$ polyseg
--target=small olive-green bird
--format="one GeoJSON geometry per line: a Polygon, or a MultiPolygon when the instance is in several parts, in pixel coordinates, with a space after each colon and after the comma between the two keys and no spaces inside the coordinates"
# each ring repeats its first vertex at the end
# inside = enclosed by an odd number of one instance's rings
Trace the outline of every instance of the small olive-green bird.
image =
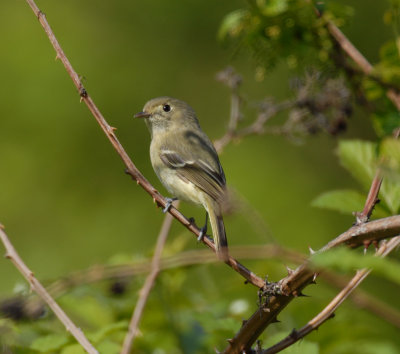
{"type": "MultiPolygon", "coordinates": [[[[209,217],[215,246],[218,257],[223,260],[227,260],[228,256],[227,239],[222,214],[222,209],[226,196],[226,179],[216,151],[210,140],[200,127],[199,122],[194,111],[186,102],[170,97],[160,97],[148,101],[141,112],[135,115],[136,118],[144,118],[151,134],[150,157],[155,172],[162,183],[175,198],[201,205],[206,209],[206,224],[201,230],[200,238],[204,235],[207,229],[207,214],[209,217]]],[[[167,207],[163,211],[168,210],[173,199],[168,199],[167,207]]]]}

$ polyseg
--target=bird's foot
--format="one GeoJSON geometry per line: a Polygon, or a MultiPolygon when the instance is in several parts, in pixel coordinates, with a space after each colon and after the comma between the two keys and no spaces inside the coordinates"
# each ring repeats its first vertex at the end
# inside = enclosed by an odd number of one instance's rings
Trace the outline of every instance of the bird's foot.
{"type": "Polygon", "coordinates": [[[198,243],[199,242],[203,241],[203,239],[207,232],[207,224],[201,228],[199,234],[197,238],[198,243]]]}
{"type": "Polygon", "coordinates": [[[166,198],[165,201],[166,199],[166,204],[162,211],[164,212],[162,213],[165,213],[169,211],[170,207],[171,207],[173,202],[179,198],[166,198]]]}

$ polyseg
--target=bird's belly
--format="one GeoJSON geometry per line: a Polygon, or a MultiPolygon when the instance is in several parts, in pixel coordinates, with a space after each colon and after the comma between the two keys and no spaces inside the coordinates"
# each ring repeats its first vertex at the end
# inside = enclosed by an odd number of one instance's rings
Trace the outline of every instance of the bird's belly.
{"type": "Polygon", "coordinates": [[[179,177],[175,170],[171,169],[167,169],[165,170],[159,171],[158,175],[160,180],[169,192],[175,197],[182,200],[196,204],[204,204],[204,193],[199,189],[192,183],[188,181],[186,181],[179,177]]]}

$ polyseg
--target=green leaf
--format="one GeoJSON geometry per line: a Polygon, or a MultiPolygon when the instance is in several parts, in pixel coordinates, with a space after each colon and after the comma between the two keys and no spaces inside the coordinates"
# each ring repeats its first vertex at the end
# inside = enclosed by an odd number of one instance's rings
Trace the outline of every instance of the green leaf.
{"type": "MultiPolygon", "coordinates": [[[[346,214],[350,214],[357,211],[361,211],[363,209],[367,194],[363,193],[353,190],[335,190],[323,193],[313,200],[311,204],[313,207],[317,207],[331,210],[340,212],[346,214]]],[[[381,218],[389,216],[389,213],[385,210],[378,204],[375,207],[373,214],[373,216],[377,218],[381,218]]]]}
{"type": "Polygon", "coordinates": [[[382,137],[385,136],[390,135],[393,133],[394,129],[398,128],[400,125],[400,113],[397,111],[387,111],[387,112],[380,114],[376,114],[372,115],[372,119],[374,128],[378,136],[382,137]]]}
{"type": "Polygon", "coordinates": [[[60,353],[61,354],[86,354],[86,352],[82,347],[81,345],[77,344],[68,345],[68,346],[64,348],[63,349],[60,353]]]}
{"type": "Polygon", "coordinates": [[[257,0],[257,4],[260,9],[261,13],[266,16],[271,16],[269,17],[277,16],[287,11],[288,7],[288,0],[257,0]]]}
{"type": "MultiPolygon", "coordinates": [[[[384,163],[388,164],[389,166],[388,167],[394,170],[399,170],[400,168],[400,140],[392,138],[385,138],[387,139],[383,140],[380,146],[380,155],[385,159],[384,163]]],[[[398,126],[400,126],[400,120],[399,122],[398,126]]]]}
{"type": "Polygon", "coordinates": [[[118,344],[108,340],[105,340],[99,344],[98,348],[99,353],[104,354],[117,354],[120,352],[121,346],[122,345],[118,345],[118,344]]]}
{"type": "Polygon", "coordinates": [[[377,163],[377,144],[372,142],[357,140],[349,140],[345,141],[340,141],[338,148],[338,153],[341,163],[364,188],[368,190],[376,171],[377,163]]]}
{"type": "Polygon", "coordinates": [[[31,349],[34,350],[41,352],[45,352],[58,350],[63,346],[68,343],[70,337],[66,334],[48,334],[50,335],[43,336],[36,339],[33,342],[30,346],[31,349]]]}
{"type": "Polygon", "coordinates": [[[241,32],[242,28],[242,20],[250,13],[246,10],[242,9],[238,9],[230,13],[224,17],[220,26],[218,33],[218,39],[221,40],[225,39],[229,35],[233,37],[237,36],[241,32]]]}
{"type": "Polygon", "coordinates": [[[87,325],[92,326],[96,329],[114,322],[114,316],[111,308],[102,303],[97,299],[89,295],[81,296],[78,297],[70,295],[65,295],[59,299],[59,303],[70,312],[71,316],[79,322],[84,320],[87,325]]]}
{"type": "Polygon", "coordinates": [[[114,323],[113,323],[106,326],[102,328],[98,331],[93,334],[88,335],[89,338],[92,342],[97,343],[102,340],[107,336],[112,333],[121,329],[125,329],[124,330],[128,328],[128,321],[122,321],[114,323]]]}
{"type": "Polygon", "coordinates": [[[349,214],[353,212],[362,210],[363,206],[365,202],[366,196],[359,192],[354,190],[335,190],[333,191],[325,192],[312,201],[311,205],[315,207],[324,208],[341,212],[347,214],[349,214]]]}
{"type": "Polygon", "coordinates": [[[363,268],[372,269],[375,274],[378,274],[400,285],[400,264],[392,259],[373,256],[373,255],[357,253],[346,248],[338,248],[322,253],[317,253],[311,257],[311,262],[318,267],[329,268],[335,268],[344,271],[352,271],[363,268]]]}
{"type": "Polygon", "coordinates": [[[386,138],[381,144],[380,151],[380,155],[383,161],[382,163],[382,167],[384,178],[381,189],[381,197],[385,202],[392,214],[398,214],[400,207],[400,141],[392,138],[386,138]]]}

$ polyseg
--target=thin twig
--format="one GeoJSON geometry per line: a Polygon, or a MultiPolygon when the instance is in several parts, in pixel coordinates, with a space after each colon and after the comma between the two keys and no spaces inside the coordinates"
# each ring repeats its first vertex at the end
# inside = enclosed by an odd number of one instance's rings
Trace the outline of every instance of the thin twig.
{"type": "MultiPolygon", "coordinates": [[[[379,298],[357,287],[354,292],[349,295],[354,305],[360,308],[367,310],[376,315],[395,326],[400,328],[400,311],[383,301],[379,298]]],[[[334,286],[338,288],[344,288],[349,283],[350,279],[347,277],[324,269],[322,273],[320,273],[318,279],[323,279],[327,285],[334,286]]]]}
{"type": "Polygon", "coordinates": [[[68,332],[70,332],[86,351],[91,354],[97,354],[97,351],[88,340],[83,333],[70,319],[37,279],[18,254],[6,234],[2,225],[0,225],[0,238],[6,249],[6,258],[10,259],[11,261],[19,271],[23,275],[30,285],[31,289],[35,291],[47,304],[53,311],[56,316],[63,324],[68,332]]]}
{"type": "MultiPolygon", "coordinates": [[[[167,214],[164,219],[157,241],[151,264],[151,270],[146,279],[144,284],[139,292],[139,298],[136,304],[133,315],[131,319],[128,331],[125,337],[122,349],[121,354],[129,354],[135,338],[139,332],[139,323],[141,318],[151,290],[160,271],[161,256],[172,224],[173,217],[169,214],[167,214]]],[[[176,208],[178,203],[174,203],[176,208]]]]}
{"type": "MultiPolygon", "coordinates": [[[[358,270],[354,277],[351,280],[322,311],[298,331],[294,330],[284,339],[261,353],[266,354],[270,354],[277,353],[303,338],[308,334],[319,327],[326,321],[333,316],[334,312],[365,278],[370,274],[371,270],[367,269],[358,270]]],[[[387,255],[400,245],[400,235],[387,242],[383,242],[376,253],[377,256],[384,257],[387,255]]]]}
{"type": "MultiPolygon", "coordinates": [[[[155,203],[163,208],[166,206],[166,200],[147,180],[136,167],[117,138],[114,132],[115,128],[111,127],[107,122],[82,84],[78,75],[68,60],[56,38],[47,20],[45,15],[37,6],[33,0],[26,0],[39,20],[56,52],[58,57],[62,62],[78,91],[82,101],[84,101],[111,143],[127,167],[126,171],[153,199],[155,203]]],[[[224,262],[245,278],[247,282],[252,284],[261,289],[265,284],[264,280],[252,272],[236,260],[230,257],[224,262]]],[[[197,239],[201,230],[197,227],[175,208],[172,207],[167,211],[176,219],[194,234],[197,239]]],[[[209,237],[205,237],[201,240],[204,244],[215,252],[215,247],[213,242],[209,237]]]]}
{"type": "MultiPolygon", "coordinates": [[[[363,55],[359,51],[348,39],[343,33],[333,22],[329,21],[327,27],[329,31],[332,36],[337,42],[343,50],[360,68],[366,75],[370,75],[373,71],[373,67],[363,55]]],[[[398,110],[400,110],[400,95],[396,91],[392,89],[387,89],[387,97],[391,100],[398,110]]]]}

